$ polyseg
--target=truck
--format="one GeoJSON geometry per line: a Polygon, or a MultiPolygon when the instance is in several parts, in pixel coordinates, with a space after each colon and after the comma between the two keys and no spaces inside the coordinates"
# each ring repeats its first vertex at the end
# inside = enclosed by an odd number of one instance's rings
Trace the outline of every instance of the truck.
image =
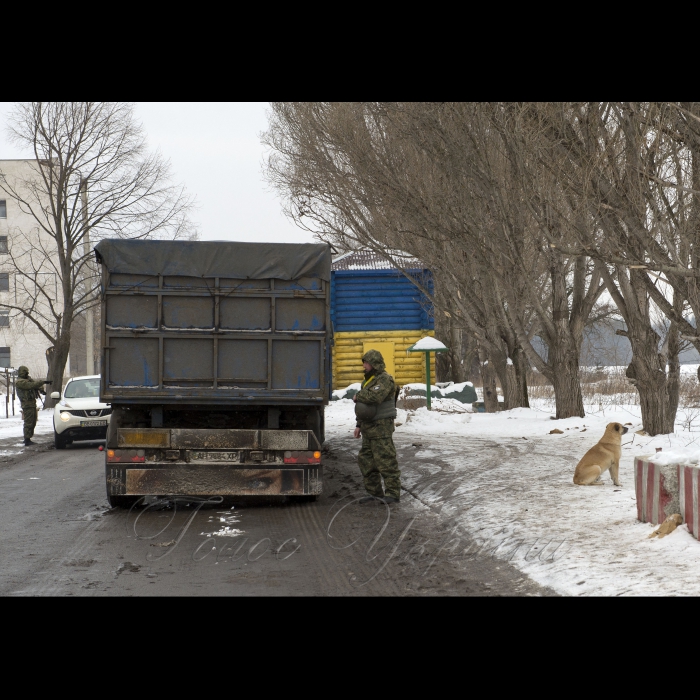
{"type": "Polygon", "coordinates": [[[331,344],[330,301],[331,255],[328,244],[288,244],[218,241],[178,241],[105,239],[95,246],[96,259],[101,268],[101,351],[100,400],[112,407],[105,448],[105,472],[107,496],[111,507],[130,507],[143,496],[261,496],[314,500],[322,491],[322,445],[324,441],[324,410],[331,396],[331,344]]]}

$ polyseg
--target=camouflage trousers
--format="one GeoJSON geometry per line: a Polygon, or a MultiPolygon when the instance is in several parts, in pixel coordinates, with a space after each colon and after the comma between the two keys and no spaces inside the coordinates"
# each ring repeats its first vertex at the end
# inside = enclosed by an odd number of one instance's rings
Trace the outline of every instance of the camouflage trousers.
{"type": "Polygon", "coordinates": [[[400,477],[395,447],[391,436],[378,438],[367,438],[363,433],[362,438],[362,446],[358,455],[358,464],[364,479],[364,484],[368,494],[380,497],[384,495],[391,496],[399,499],[401,490],[400,477]],[[384,481],[384,488],[382,488],[382,477],[384,481]]]}
{"type": "Polygon", "coordinates": [[[23,434],[25,439],[33,437],[35,428],[37,421],[37,410],[36,405],[23,405],[21,408],[23,414],[24,428],[23,434]]]}

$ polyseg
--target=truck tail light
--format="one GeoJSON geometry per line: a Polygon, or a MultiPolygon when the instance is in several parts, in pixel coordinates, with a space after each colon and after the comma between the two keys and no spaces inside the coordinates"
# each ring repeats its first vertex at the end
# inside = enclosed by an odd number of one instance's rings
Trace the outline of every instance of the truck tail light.
{"type": "Polygon", "coordinates": [[[106,458],[107,462],[145,462],[145,449],[134,450],[108,449],[106,453],[106,458]]]}
{"type": "Polygon", "coordinates": [[[321,451],[285,451],[283,460],[285,464],[320,464],[321,460],[321,451]]]}

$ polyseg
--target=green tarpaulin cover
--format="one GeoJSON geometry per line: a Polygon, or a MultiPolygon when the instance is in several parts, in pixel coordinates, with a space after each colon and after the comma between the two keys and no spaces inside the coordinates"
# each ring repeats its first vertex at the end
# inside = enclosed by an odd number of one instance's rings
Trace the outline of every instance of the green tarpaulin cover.
{"type": "Polygon", "coordinates": [[[205,278],[270,279],[296,280],[305,277],[319,278],[329,282],[331,275],[331,248],[326,244],[264,243],[217,241],[168,241],[105,239],[96,245],[97,259],[112,273],[201,277],[205,278]]]}

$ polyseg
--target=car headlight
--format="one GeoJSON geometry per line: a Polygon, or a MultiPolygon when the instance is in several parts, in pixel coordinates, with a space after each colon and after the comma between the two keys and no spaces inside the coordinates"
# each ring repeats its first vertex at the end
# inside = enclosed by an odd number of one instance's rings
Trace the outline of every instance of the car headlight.
{"type": "Polygon", "coordinates": [[[71,418],[71,414],[67,412],[61,412],[60,415],[60,419],[65,422],[69,421],[71,418]]]}

